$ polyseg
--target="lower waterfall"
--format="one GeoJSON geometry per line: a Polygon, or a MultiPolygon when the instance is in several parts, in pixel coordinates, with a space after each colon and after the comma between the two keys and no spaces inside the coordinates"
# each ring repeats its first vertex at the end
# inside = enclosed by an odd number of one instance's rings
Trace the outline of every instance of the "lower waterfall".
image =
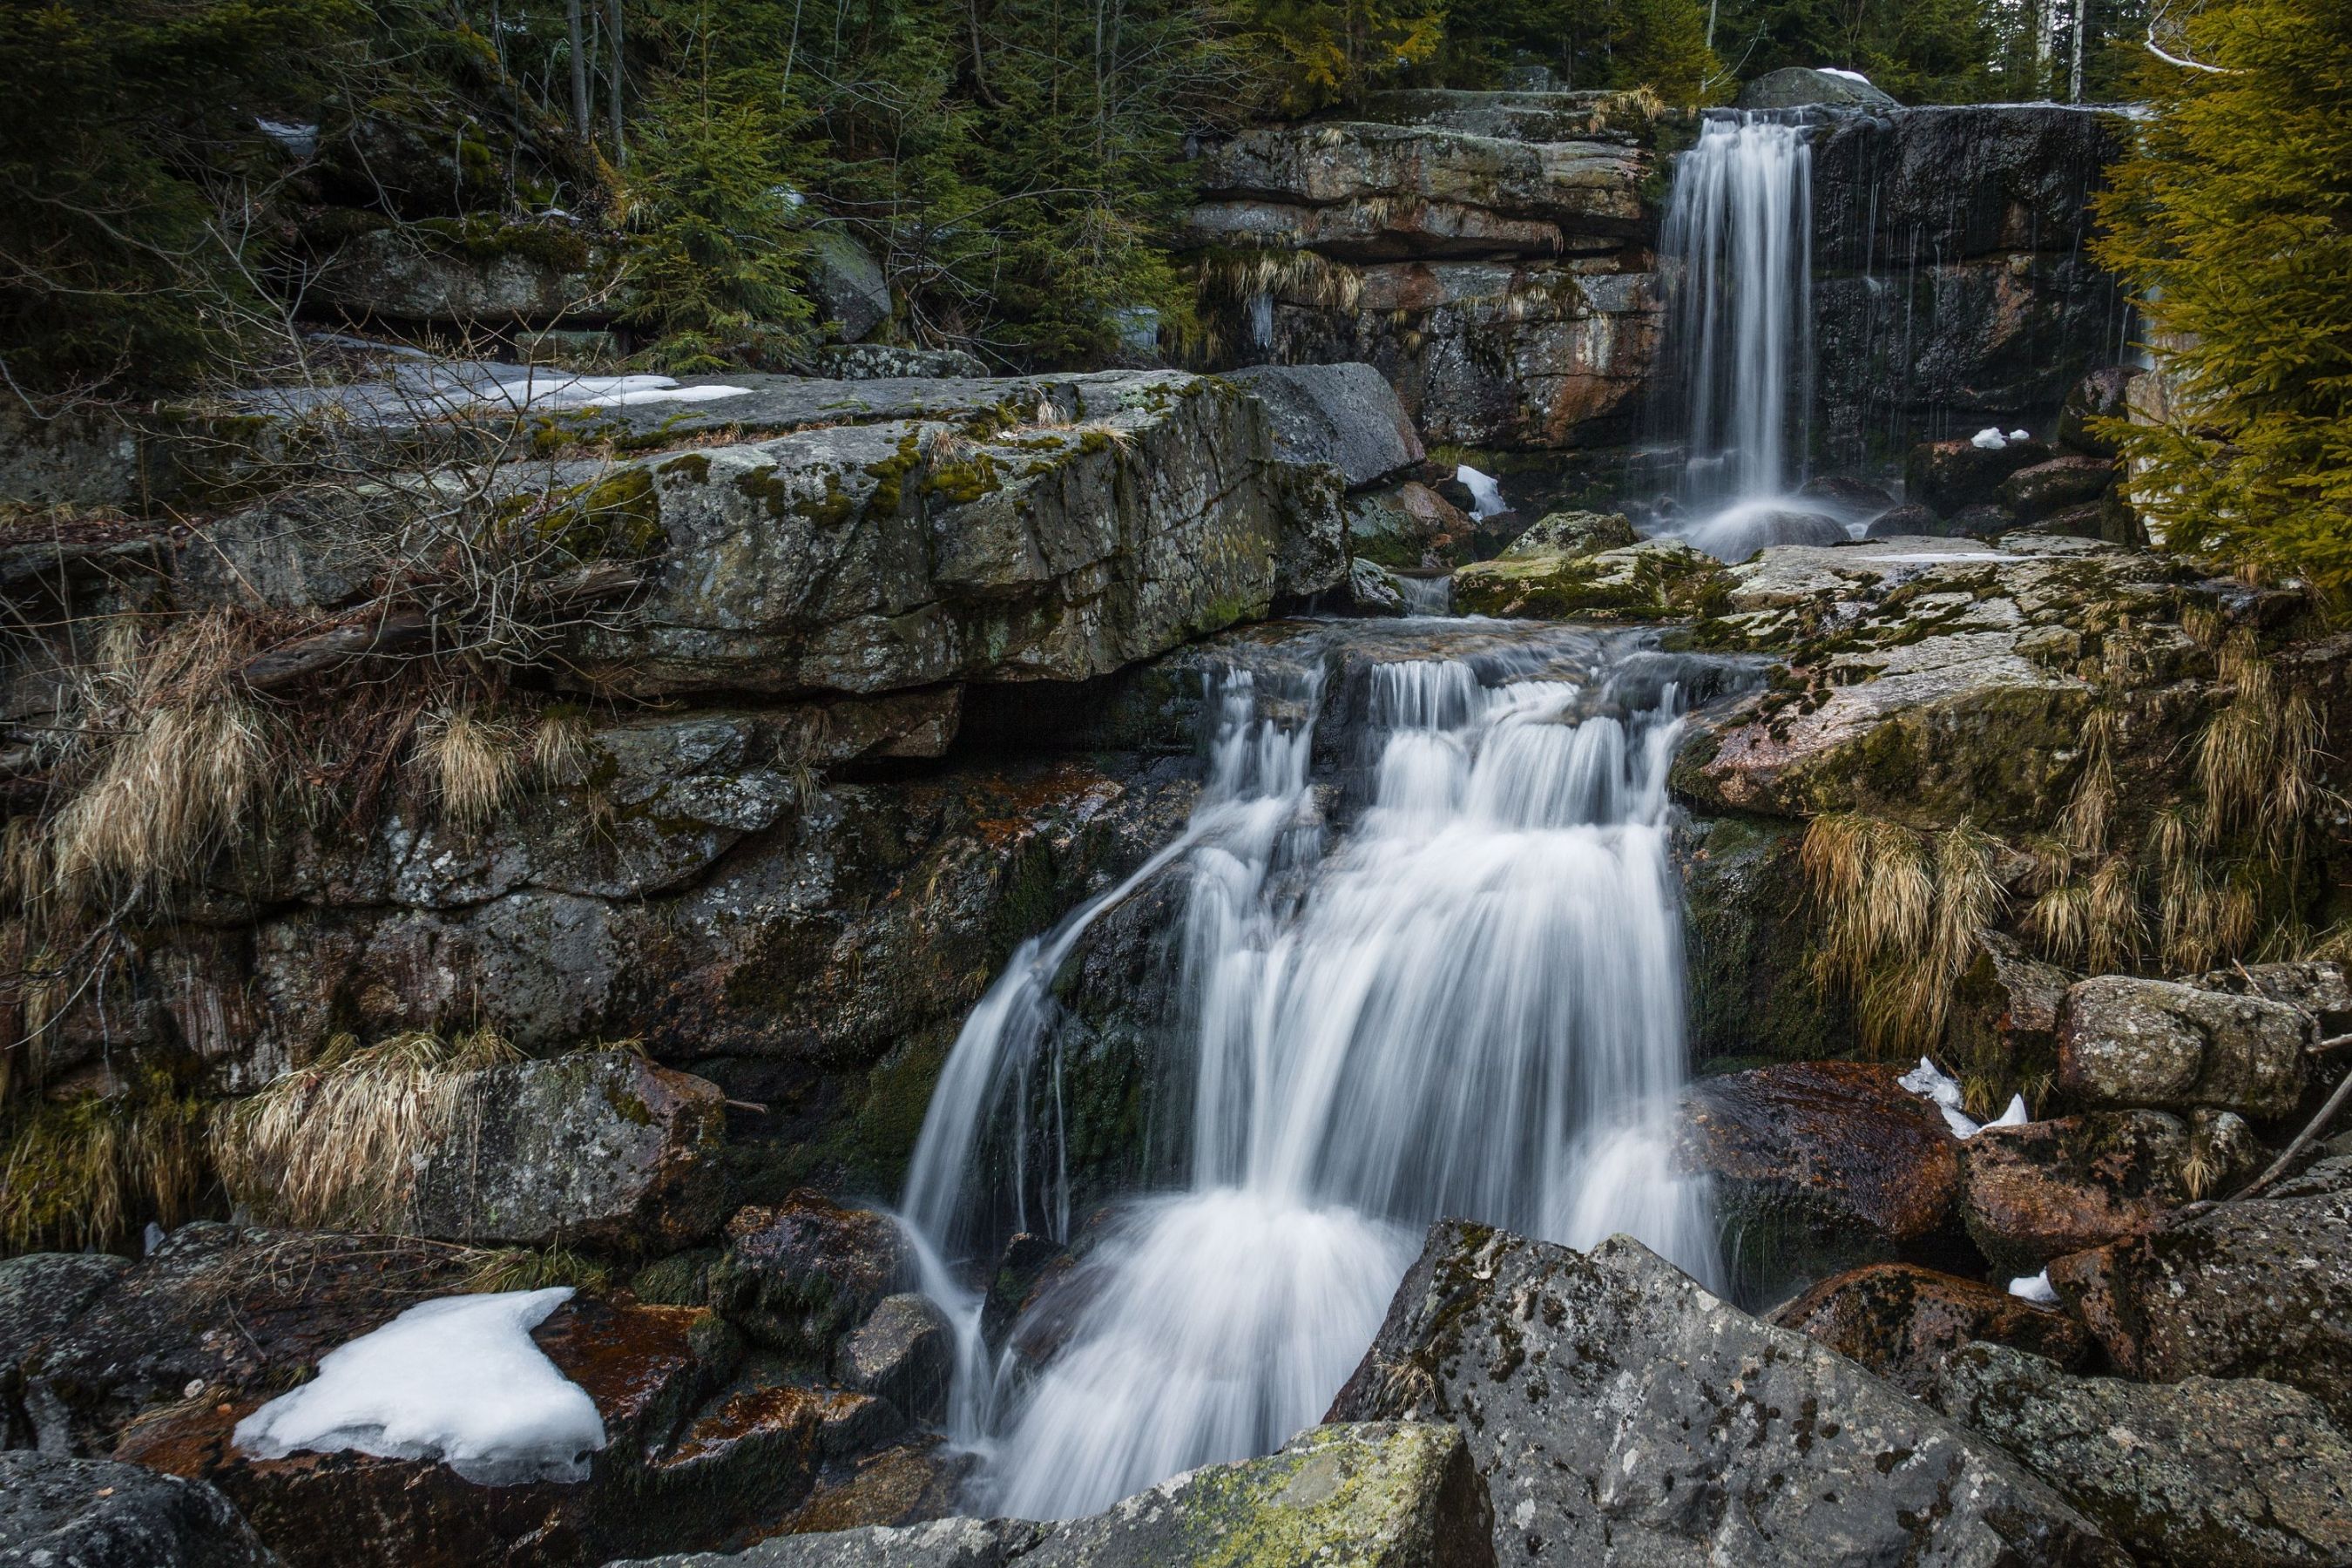
{"type": "Polygon", "coordinates": [[[1525,627],[1450,654],[1440,633],[1403,634],[1351,675],[1362,805],[1344,826],[1311,767],[1326,675],[1315,661],[1275,703],[1247,670],[1220,680],[1209,777],[1189,830],[1142,870],[1018,953],[958,1039],[927,1118],[903,1212],[926,1250],[927,1284],[962,1327],[951,1435],[982,1452],[976,1503],[989,1512],[1035,1518],[1086,1514],[1187,1468],[1266,1452],[1317,1419],[1363,1352],[1429,1221],[1459,1215],[1578,1246],[1627,1230],[1704,1279],[1718,1273],[1704,1191],[1671,1161],[1671,1106],[1685,1075],[1681,931],[1664,793],[1682,699],[1641,635],[1525,627]],[[1024,1168],[982,1179],[982,1141],[1034,1074],[1057,1072],[1049,1044],[1053,977],[1094,919],[1179,861],[1187,885],[1181,942],[1191,1077],[1185,1189],[1133,1201],[1094,1233],[1076,1265],[1033,1311],[1052,1314],[1058,1350],[1035,1372],[992,1361],[978,1330],[979,1303],[940,1259],[983,1240],[970,1233],[982,1186],[1009,1180],[1024,1223],[1067,1238],[1066,1180],[1024,1168]]]}

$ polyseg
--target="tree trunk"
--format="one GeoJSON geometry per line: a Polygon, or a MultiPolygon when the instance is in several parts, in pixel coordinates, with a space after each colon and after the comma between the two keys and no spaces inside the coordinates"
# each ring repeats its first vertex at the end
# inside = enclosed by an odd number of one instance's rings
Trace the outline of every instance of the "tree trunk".
{"type": "Polygon", "coordinates": [[[2084,57],[2086,20],[2089,0],[2074,0],[2072,50],[2070,75],[2069,102],[2079,103],[2084,100],[2084,57]]]}
{"type": "Polygon", "coordinates": [[[605,5],[609,40],[608,91],[609,115],[614,166],[619,167],[625,165],[626,151],[624,131],[624,25],[621,0],[606,0],[605,5]]]}
{"type": "Polygon", "coordinates": [[[592,137],[592,120],[588,81],[587,48],[583,13],[583,0],[566,0],[566,18],[569,46],[573,131],[576,139],[584,145],[592,137]]]}

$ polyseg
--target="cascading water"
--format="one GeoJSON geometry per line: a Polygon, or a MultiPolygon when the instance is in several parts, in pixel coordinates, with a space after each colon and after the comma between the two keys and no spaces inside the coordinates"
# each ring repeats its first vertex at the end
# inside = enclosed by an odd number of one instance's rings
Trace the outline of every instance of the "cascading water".
{"type": "Polygon", "coordinates": [[[1684,521],[1673,531],[1718,555],[1737,560],[1762,543],[1801,542],[1785,536],[1788,515],[1819,509],[1785,496],[1804,477],[1812,384],[1811,155],[1807,125],[1761,113],[1722,113],[1706,119],[1696,143],[1678,159],[1661,235],[1668,281],[1666,338],[1680,395],[1679,424],[1685,452],[1675,494],[1684,521]]]}
{"type": "Polygon", "coordinates": [[[1265,716],[1248,675],[1226,678],[1208,784],[1188,831],[1147,868],[1020,953],[958,1039],[923,1131],[904,1213],[925,1242],[927,1284],[962,1325],[953,1435],[983,1451],[980,1507],[1023,1517],[1086,1513],[1189,1467],[1265,1452],[1316,1419],[1361,1353],[1430,1220],[1464,1215],[1579,1246],[1626,1230],[1706,1279],[1717,1272],[1703,1190],[1674,1170],[1667,1127],[1685,1070],[1680,929],[1666,844],[1664,775],[1679,724],[1674,686],[1618,661],[1634,643],[1553,630],[1521,634],[1470,658],[1394,658],[1355,675],[1368,804],[1335,838],[1309,773],[1322,666],[1300,676],[1290,720],[1265,716]],[[940,1255],[975,1243],[970,1215],[1003,1210],[1003,1179],[1051,1196],[1066,1184],[982,1157],[984,1134],[1050,1058],[1053,977],[1087,925],[1160,868],[1181,858],[1189,885],[1181,942],[1192,1078],[1188,1187],[1129,1205],[1030,1315],[1050,1319],[1060,1350],[1034,1375],[987,1360],[975,1298],[957,1286],[940,1255]]]}

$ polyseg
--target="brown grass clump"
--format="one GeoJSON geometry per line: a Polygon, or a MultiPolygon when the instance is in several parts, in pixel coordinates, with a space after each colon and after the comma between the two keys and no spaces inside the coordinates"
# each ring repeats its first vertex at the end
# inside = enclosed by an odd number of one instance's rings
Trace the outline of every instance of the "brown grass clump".
{"type": "Polygon", "coordinates": [[[1948,1015],[1952,987],[1972,959],[1979,933],[2000,919],[2008,896],[1994,870],[2000,843],[1965,822],[1931,837],[1895,824],[1852,812],[1816,816],[1801,849],[1801,864],[1811,891],[1828,917],[1814,959],[1816,982],[1853,997],[1863,1041],[1882,1055],[1924,1050],[1940,1037],[1948,1015]]]}
{"type": "Polygon", "coordinates": [[[476,833],[488,825],[520,775],[526,756],[537,751],[535,737],[527,739],[517,726],[470,703],[436,708],[416,727],[413,764],[443,819],[464,833],[476,833]]]}
{"type": "Polygon", "coordinates": [[[89,1096],[60,1104],[24,1104],[0,1126],[0,1252],[119,1248],[150,1218],[168,1227],[194,1215],[212,1177],[204,1135],[205,1109],[160,1083],[140,1084],[121,1097],[89,1096]]]}
{"type": "Polygon", "coordinates": [[[337,1037],[315,1062],[282,1075],[254,1095],[223,1110],[214,1121],[211,1144],[232,1200],[264,1224],[398,1233],[411,1224],[415,1158],[446,1132],[457,1080],[477,1070],[520,1058],[520,1053],[490,1030],[482,1030],[450,1040],[423,1031],[406,1034],[364,1047],[349,1036],[337,1037]]]}

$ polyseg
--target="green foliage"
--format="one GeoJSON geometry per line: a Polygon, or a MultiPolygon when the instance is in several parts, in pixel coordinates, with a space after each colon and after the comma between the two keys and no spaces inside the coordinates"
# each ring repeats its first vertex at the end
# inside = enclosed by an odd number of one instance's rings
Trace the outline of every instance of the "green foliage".
{"type": "Polygon", "coordinates": [[[1650,88],[1669,103],[1690,104],[1726,99],[1734,86],[1706,42],[1707,12],[1699,0],[1456,0],[1446,14],[1444,42],[1433,77],[1444,85],[1496,85],[1504,67],[1546,64],[1564,86],[1579,89],[1650,88]]]}
{"type": "Polygon", "coordinates": [[[1742,79],[1749,79],[1788,66],[1834,67],[1857,70],[1903,102],[1958,102],[2003,96],[1991,67],[2000,43],[1991,24],[1994,10],[1976,0],[1723,0],[1716,14],[1714,49],[1742,79]]]}
{"type": "Polygon", "coordinates": [[[2302,574],[2338,601],[2352,586],[2352,0],[2241,0],[2209,10],[2186,31],[2190,57],[2219,70],[2185,69],[2150,58],[2143,81],[2155,112],[2103,202],[2099,258],[2135,285],[2175,387],[2168,417],[2157,426],[2116,425],[2113,431],[2136,466],[2133,490],[2156,533],[2175,548],[2213,551],[2273,572],[2302,574]]]}
{"type": "Polygon", "coordinates": [[[1254,0],[1240,20],[1241,38],[1251,55],[1260,61],[1265,102],[1280,113],[1299,114],[1358,100],[1367,89],[1388,82],[1436,57],[1445,37],[1446,7],[1418,0],[1254,0]]]}
{"type": "Polygon", "coordinates": [[[265,306],[248,269],[257,258],[220,211],[271,181],[273,144],[255,128],[254,112],[310,90],[316,68],[352,26],[354,14],[338,0],[84,0],[42,5],[10,0],[0,21],[0,363],[20,385],[169,384],[236,342],[241,327],[265,306]]]}

